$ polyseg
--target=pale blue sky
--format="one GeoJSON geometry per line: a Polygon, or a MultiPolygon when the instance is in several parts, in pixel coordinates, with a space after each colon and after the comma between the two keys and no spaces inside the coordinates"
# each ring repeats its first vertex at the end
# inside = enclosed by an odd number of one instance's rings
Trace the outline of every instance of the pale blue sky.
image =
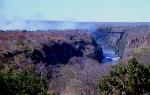
{"type": "Polygon", "coordinates": [[[88,21],[107,22],[150,22],[150,0],[0,0],[0,20],[4,19],[7,20],[34,20],[58,20],[77,21],[88,21]]]}

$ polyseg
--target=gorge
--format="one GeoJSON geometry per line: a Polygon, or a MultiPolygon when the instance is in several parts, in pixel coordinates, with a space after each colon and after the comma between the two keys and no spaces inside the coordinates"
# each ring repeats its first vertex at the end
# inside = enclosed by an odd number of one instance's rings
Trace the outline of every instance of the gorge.
{"type": "MultiPolygon", "coordinates": [[[[16,82],[15,77],[18,73],[20,73],[18,77],[21,75],[25,76],[25,81],[31,78],[27,77],[37,76],[37,79],[42,78],[47,80],[47,83],[41,82],[45,84],[45,89],[50,91],[50,93],[55,93],[59,95],[65,95],[71,93],[70,95],[99,95],[98,88],[99,81],[103,79],[105,75],[109,74],[111,71],[111,76],[114,77],[112,69],[117,66],[129,64],[126,62],[132,57],[136,58],[138,62],[145,65],[149,64],[150,58],[150,28],[147,24],[125,25],[128,23],[118,25],[118,23],[113,24],[109,23],[109,25],[105,23],[97,24],[96,22],[94,25],[90,23],[82,24],[80,23],[81,26],[87,26],[82,28],[72,29],[74,25],[69,26],[64,30],[52,30],[54,29],[46,30],[22,30],[18,28],[10,30],[0,30],[0,69],[1,67],[0,74],[2,74],[14,78],[12,81],[14,82],[18,90],[18,81],[16,82]],[[41,77],[45,75],[45,78],[41,77]]],[[[137,64],[136,60],[133,58],[132,62],[137,64]]],[[[117,68],[115,73],[123,69],[117,68]]],[[[26,82],[19,81],[19,83],[24,84],[26,82]]],[[[3,91],[8,90],[3,87],[3,91]]],[[[31,83],[34,83],[34,79],[33,79],[31,83]]],[[[10,91],[9,93],[15,93],[10,91]]],[[[35,25],[36,27],[41,28],[35,25]]],[[[33,93],[32,91],[29,93],[33,93]]]]}
{"type": "MultiPolygon", "coordinates": [[[[72,30],[81,32],[80,31],[80,30],[83,31],[90,33],[94,38],[97,43],[102,47],[104,54],[104,58],[105,56],[104,62],[111,62],[111,61],[120,59],[128,57],[132,55],[131,53],[132,49],[133,48],[139,47],[138,44],[141,44],[143,43],[139,41],[142,40],[149,41],[148,37],[144,36],[143,33],[147,33],[148,35],[149,27],[150,23],[139,22],[135,23],[124,23],[110,22],[112,23],[106,22],[100,22],[102,23],[96,22],[73,22],[55,21],[1,21],[0,28],[2,31],[7,30],[5,31],[14,30],[24,30],[24,29],[28,31],[37,31],[35,30],[42,32],[42,31],[47,32],[55,32],[53,31],[59,32],[57,31],[62,32],[72,30]],[[135,44],[137,44],[136,46],[129,49],[128,42],[130,43],[131,43],[132,45],[133,41],[128,41],[131,40],[129,39],[134,40],[135,44]],[[141,36],[140,34],[138,39],[138,37],[134,37],[135,39],[131,39],[131,38],[134,38],[129,36],[133,35],[136,35],[136,31],[141,33],[141,36]],[[17,26],[18,27],[15,27],[13,26],[17,26]],[[64,31],[61,31],[62,30],[64,31]],[[109,53],[111,54],[108,54],[109,53]]],[[[145,44],[148,45],[148,42],[145,44]]]]}

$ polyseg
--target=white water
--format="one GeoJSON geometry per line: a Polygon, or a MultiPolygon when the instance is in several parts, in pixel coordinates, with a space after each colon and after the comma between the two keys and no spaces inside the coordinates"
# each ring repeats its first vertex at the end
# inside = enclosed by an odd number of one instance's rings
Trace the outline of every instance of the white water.
{"type": "Polygon", "coordinates": [[[119,61],[120,57],[116,55],[114,50],[110,49],[103,49],[104,58],[103,63],[110,63],[115,64],[119,61]]]}

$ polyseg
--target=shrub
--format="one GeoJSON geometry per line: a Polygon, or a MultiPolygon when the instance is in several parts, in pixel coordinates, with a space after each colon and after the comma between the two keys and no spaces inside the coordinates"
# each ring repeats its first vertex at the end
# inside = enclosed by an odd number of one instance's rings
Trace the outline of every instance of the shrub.
{"type": "Polygon", "coordinates": [[[146,64],[150,64],[149,61],[150,63],[150,48],[146,47],[140,48],[141,47],[137,48],[134,48],[132,51],[133,58],[134,56],[136,58],[138,62],[146,64]]]}
{"type": "Polygon", "coordinates": [[[50,83],[49,84],[49,88],[56,92],[56,93],[60,93],[60,95],[99,95],[98,90],[97,84],[99,83],[99,79],[103,77],[104,75],[109,73],[112,67],[112,65],[110,64],[100,64],[96,61],[92,59],[80,57],[72,57],[67,64],[62,64],[59,66],[61,67],[54,70],[53,68],[52,78],[50,83]]]}
{"type": "Polygon", "coordinates": [[[46,87],[47,89],[46,83],[47,85],[46,77],[43,75],[37,75],[35,71],[35,69],[33,65],[27,66],[25,70],[16,70],[9,68],[1,69],[0,72],[0,95],[40,95],[38,94],[42,95],[46,93],[46,87]]]}
{"type": "Polygon", "coordinates": [[[135,60],[137,59],[131,59],[128,63],[127,65],[119,65],[114,68],[110,73],[110,74],[103,78],[100,82],[98,86],[99,86],[99,90],[102,95],[142,95],[144,94],[149,95],[150,93],[150,71],[149,67],[146,67],[140,64],[135,60]]]}

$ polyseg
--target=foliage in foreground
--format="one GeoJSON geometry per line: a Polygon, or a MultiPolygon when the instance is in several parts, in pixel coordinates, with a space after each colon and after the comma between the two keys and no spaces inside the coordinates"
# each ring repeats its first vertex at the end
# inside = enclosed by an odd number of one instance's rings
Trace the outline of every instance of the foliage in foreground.
{"type": "Polygon", "coordinates": [[[44,75],[37,75],[35,72],[35,70],[33,66],[30,66],[25,69],[27,70],[16,70],[9,68],[5,68],[1,70],[0,71],[0,95],[44,95],[46,91],[46,79],[44,75]]]}
{"type": "Polygon", "coordinates": [[[146,47],[141,47],[143,48],[134,48],[132,51],[132,56],[137,59],[138,62],[143,63],[146,65],[146,64],[150,64],[150,48],[146,47]]]}
{"type": "Polygon", "coordinates": [[[102,95],[150,95],[150,68],[142,65],[137,62],[136,59],[132,58],[128,63],[128,65],[119,65],[114,68],[110,73],[108,76],[104,77],[104,79],[100,81],[99,86],[99,90],[102,95]]]}

